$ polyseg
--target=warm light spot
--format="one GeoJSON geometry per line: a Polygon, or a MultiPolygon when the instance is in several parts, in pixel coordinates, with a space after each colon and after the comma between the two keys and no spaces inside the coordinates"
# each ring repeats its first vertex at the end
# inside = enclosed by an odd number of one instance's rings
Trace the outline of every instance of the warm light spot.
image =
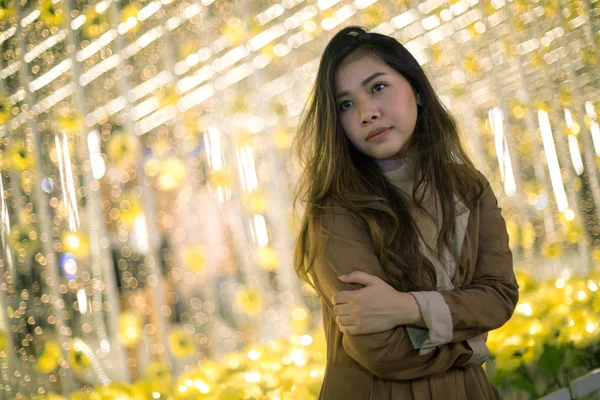
{"type": "Polygon", "coordinates": [[[569,209],[567,209],[564,214],[566,220],[568,221],[572,221],[575,217],[575,212],[573,210],[569,209]]]}
{"type": "Polygon", "coordinates": [[[260,354],[259,352],[255,350],[252,350],[248,352],[248,358],[255,361],[259,359],[260,358],[260,354]]]}

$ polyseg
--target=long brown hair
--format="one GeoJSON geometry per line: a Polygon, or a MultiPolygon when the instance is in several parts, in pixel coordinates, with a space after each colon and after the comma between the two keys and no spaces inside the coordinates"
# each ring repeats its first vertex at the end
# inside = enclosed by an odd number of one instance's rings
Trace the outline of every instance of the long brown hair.
{"type": "Polygon", "coordinates": [[[294,201],[294,209],[300,201],[305,207],[296,243],[294,265],[300,278],[310,283],[309,271],[316,257],[315,228],[326,205],[331,202],[348,210],[360,218],[370,234],[375,252],[391,284],[398,290],[436,289],[436,275],[434,267],[420,251],[417,227],[410,214],[407,202],[387,180],[376,163],[353,146],[341,128],[335,96],[335,77],[339,68],[348,58],[368,54],[377,57],[406,78],[421,99],[415,128],[411,141],[410,156],[414,163],[416,172],[414,188],[415,204],[422,209],[425,194],[437,193],[441,207],[442,223],[436,242],[439,255],[444,244],[453,249],[450,243],[455,222],[454,197],[457,183],[463,183],[465,187],[475,182],[479,189],[479,197],[483,191],[483,186],[473,165],[461,144],[456,122],[437,96],[422,68],[410,52],[395,39],[381,34],[371,33],[360,27],[347,27],[338,32],[327,45],[321,59],[315,83],[302,116],[294,143],[303,171],[299,180],[294,201]],[[419,284],[428,277],[433,286],[419,284]]]}

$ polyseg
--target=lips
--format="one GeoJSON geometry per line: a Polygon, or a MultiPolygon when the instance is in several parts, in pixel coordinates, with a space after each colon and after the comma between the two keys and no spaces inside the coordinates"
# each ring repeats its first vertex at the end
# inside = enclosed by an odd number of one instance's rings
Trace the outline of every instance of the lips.
{"type": "Polygon", "coordinates": [[[380,127],[382,128],[377,128],[373,130],[370,132],[369,133],[365,140],[367,140],[368,141],[377,137],[381,134],[387,134],[391,128],[392,127],[380,127]]]}

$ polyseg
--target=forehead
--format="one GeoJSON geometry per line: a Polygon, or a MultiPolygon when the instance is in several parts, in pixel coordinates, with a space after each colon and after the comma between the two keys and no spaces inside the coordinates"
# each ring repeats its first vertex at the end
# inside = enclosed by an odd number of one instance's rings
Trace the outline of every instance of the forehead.
{"type": "Polygon", "coordinates": [[[337,91],[348,91],[360,86],[364,79],[377,72],[382,72],[388,75],[400,75],[379,58],[370,54],[365,54],[357,57],[351,57],[340,65],[335,75],[335,86],[337,91]]]}

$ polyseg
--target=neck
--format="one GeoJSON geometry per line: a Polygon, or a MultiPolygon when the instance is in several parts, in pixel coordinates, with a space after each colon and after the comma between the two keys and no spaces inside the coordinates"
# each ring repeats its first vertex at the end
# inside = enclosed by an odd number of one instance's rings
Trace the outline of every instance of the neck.
{"type": "Polygon", "coordinates": [[[406,159],[404,158],[399,158],[397,159],[396,159],[375,160],[376,163],[382,171],[383,172],[390,172],[395,170],[399,168],[406,163],[406,159]]]}

